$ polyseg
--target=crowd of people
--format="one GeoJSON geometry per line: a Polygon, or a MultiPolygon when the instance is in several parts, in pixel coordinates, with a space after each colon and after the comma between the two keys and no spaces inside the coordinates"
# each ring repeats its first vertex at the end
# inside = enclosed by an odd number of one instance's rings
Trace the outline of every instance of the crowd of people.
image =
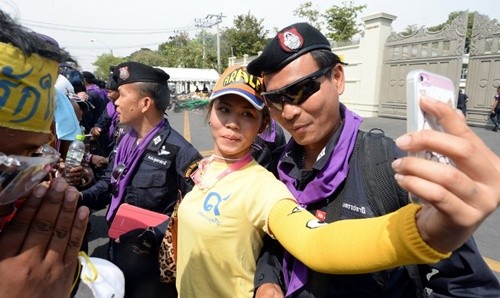
{"type": "Polygon", "coordinates": [[[498,157],[467,127],[462,113],[430,98],[423,98],[420,108],[440,122],[446,132],[424,131],[404,135],[394,140],[359,130],[362,119],[338,100],[345,87],[343,64],[324,35],[307,23],[295,23],[279,31],[256,59],[246,66],[232,66],[224,71],[210,95],[207,120],[214,142],[214,154],[205,158],[170,125],[165,113],[170,101],[169,75],[160,69],[131,60],[112,67],[105,84],[89,72],[79,70],[74,60],[51,37],[26,30],[0,10],[0,138],[0,271],[4,272],[0,287],[1,297],[82,297],[78,251],[86,251],[90,211],[106,209],[106,221],[110,226],[123,203],[171,216],[178,201],[177,276],[175,283],[162,283],[157,253],[164,231],[153,227],[135,229],[109,241],[108,258],[125,276],[125,297],[425,297],[500,297],[500,284],[479,254],[471,234],[500,205],[500,169],[498,157]],[[81,165],[65,169],[64,160],[70,142],[80,134],[86,135],[87,150],[81,165]],[[455,167],[405,155],[426,148],[452,158],[455,167]],[[408,191],[427,202],[421,206],[408,201],[408,191]],[[285,141],[283,129],[289,132],[292,139],[285,141]]]}

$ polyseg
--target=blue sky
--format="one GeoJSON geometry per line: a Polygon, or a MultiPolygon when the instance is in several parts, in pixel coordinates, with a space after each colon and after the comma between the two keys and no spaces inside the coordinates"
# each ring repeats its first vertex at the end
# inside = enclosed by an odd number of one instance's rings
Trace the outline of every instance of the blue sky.
{"type": "MultiPolygon", "coordinates": [[[[116,56],[125,56],[142,47],[156,48],[158,44],[167,40],[170,35],[175,35],[176,30],[186,30],[193,35],[199,32],[195,19],[204,19],[208,15],[223,15],[221,27],[232,26],[235,16],[250,13],[258,19],[263,19],[264,28],[272,32],[295,22],[304,20],[294,16],[292,12],[306,0],[273,1],[265,0],[241,1],[215,0],[185,0],[177,2],[161,0],[87,0],[83,1],[69,0],[24,0],[20,1],[8,0],[0,0],[0,7],[18,19],[27,27],[53,37],[74,56],[76,57],[85,70],[93,70],[92,62],[101,54],[112,50],[116,56]]],[[[490,0],[417,0],[410,1],[402,0],[353,0],[354,5],[367,5],[361,16],[383,11],[398,17],[393,23],[394,31],[402,31],[407,25],[432,26],[444,22],[450,12],[460,10],[478,11],[494,19],[500,19],[500,10],[496,1],[490,0]]],[[[313,1],[313,5],[320,10],[325,10],[335,4],[340,5],[342,1],[313,1]]],[[[216,33],[215,26],[208,30],[216,33]]]]}

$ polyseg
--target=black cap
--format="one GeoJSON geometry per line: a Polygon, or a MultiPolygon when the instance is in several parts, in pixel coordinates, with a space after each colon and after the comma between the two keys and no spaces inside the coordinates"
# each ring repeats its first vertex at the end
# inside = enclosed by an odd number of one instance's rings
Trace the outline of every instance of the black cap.
{"type": "Polygon", "coordinates": [[[261,55],[249,63],[247,67],[248,72],[255,76],[260,76],[264,73],[272,73],[277,71],[282,68],[295,59],[304,54],[314,50],[322,49],[331,50],[330,44],[326,37],[318,30],[308,23],[295,23],[279,31],[277,35],[273,39],[264,49],[261,55]]]}
{"type": "Polygon", "coordinates": [[[168,86],[168,82],[167,82],[170,77],[166,72],[158,68],[155,68],[138,62],[129,61],[120,64],[116,66],[113,72],[113,77],[116,81],[118,86],[131,83],[138,82],[149,82],[162,84],[168,86]]]}

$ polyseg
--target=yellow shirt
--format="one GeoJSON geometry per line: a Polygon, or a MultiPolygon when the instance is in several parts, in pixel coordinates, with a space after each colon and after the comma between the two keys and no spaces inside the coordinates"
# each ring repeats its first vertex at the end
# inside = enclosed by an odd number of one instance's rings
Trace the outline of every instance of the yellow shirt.
{"type": "MultiPolygon", "coordinates": [[[[269,172],[254,161],[248,165],[239,171],[233,172],[217,182],[213,187],[203,190],[195,186],[192,191],[187,194],[180,205],[178,213],[179,219],[178,233],[177,288],[180,297],[253,297],[253,280],[256,267],[256,260],[262,247],[263,237],[267,230],[269,214],[278,200],[293,198],[288,189],[269,172]]],[[[212,161],[203,177],[203,181],[209,181],[227,168],[225,163],[212,161]]]]}

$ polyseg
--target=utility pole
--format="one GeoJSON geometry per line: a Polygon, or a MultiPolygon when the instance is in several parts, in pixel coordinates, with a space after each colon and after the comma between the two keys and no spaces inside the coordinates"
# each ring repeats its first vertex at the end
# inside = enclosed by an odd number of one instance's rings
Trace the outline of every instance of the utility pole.
{"type": "Polygon", "coordinates": [[[221,12],[221,15],[209,14],[203,19],[195,19],[195,26],[201,28],[202,28],[202,33],[203,55],[203,68],[205,68],[206,55],[205,48],[205,28],[210,28],[217,24],[217,69],[220,74],[221,72],[220,49],[220,38],[219,25],[222,21],[223,16],[221,12]]]}

